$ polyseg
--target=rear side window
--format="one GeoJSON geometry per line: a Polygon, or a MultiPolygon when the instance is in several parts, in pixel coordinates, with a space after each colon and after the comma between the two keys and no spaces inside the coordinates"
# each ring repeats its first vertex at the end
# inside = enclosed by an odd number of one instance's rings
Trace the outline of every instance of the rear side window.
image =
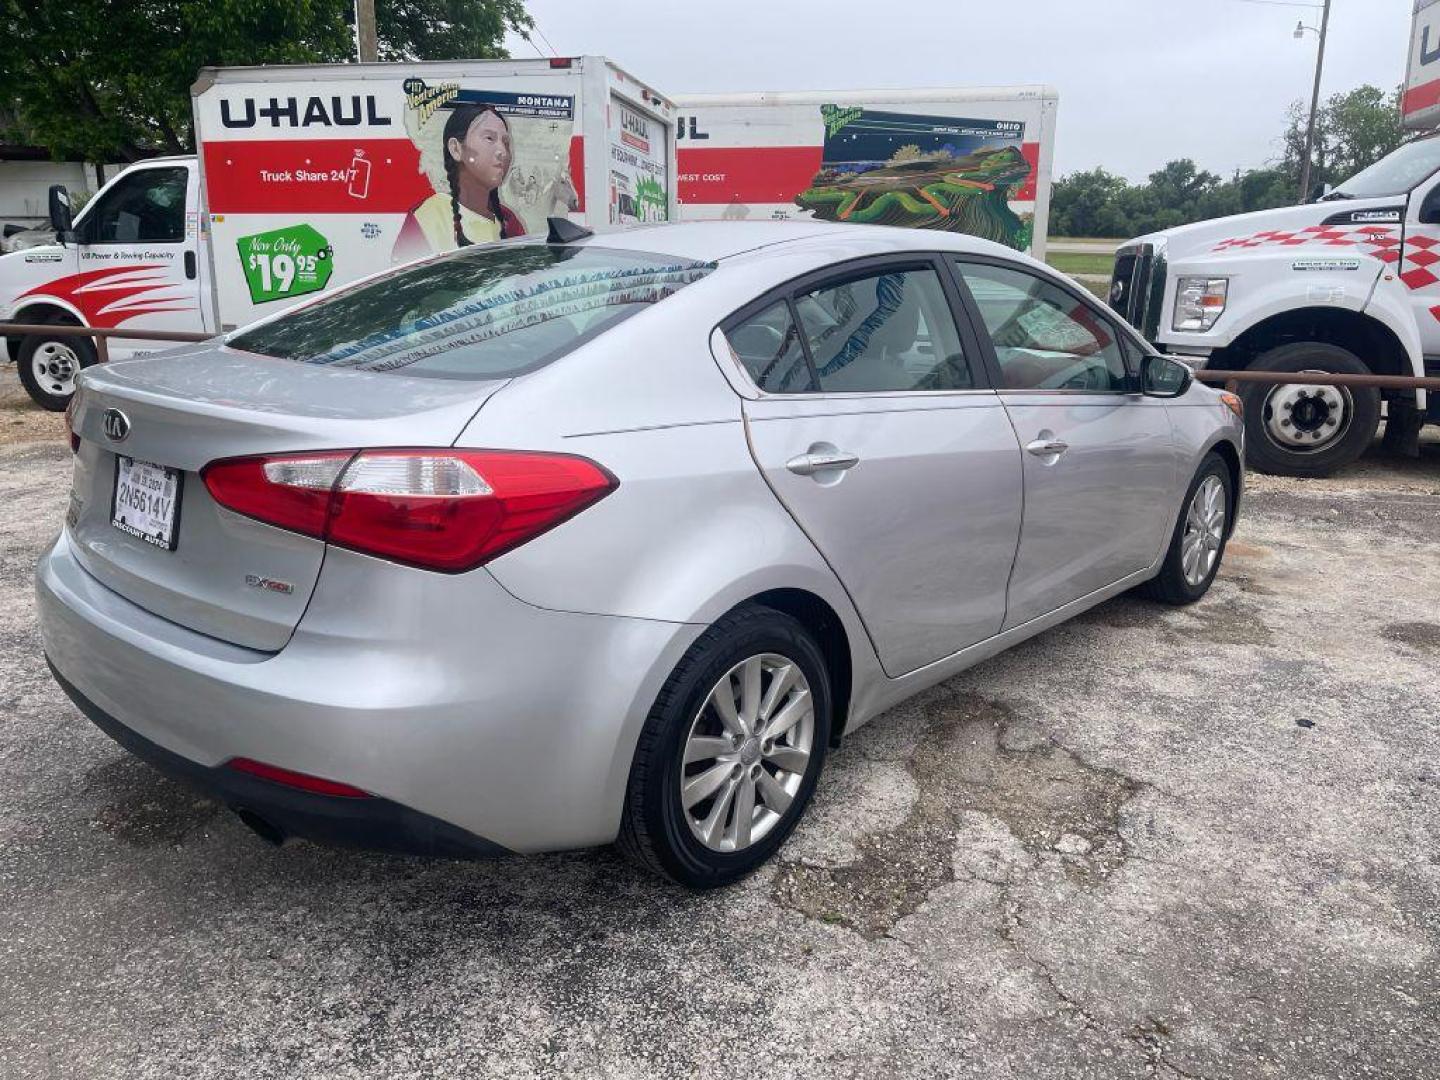
{"type": "Polygon", "coordinates": [[[800,338],[786,302],[780,301],[732,329],[727,336],[732,349],[759,389],[768,393],[804,392],[817,389],[800,338]]]}
{"type": "Polygon", "coordinates": [[[332,367],[457,379],[492,379],[518,375],[544,366],[633,314],[708,274],[715,264],[601,247],[526,244],[468,248],[403,268],[359,286],[349,288],[230,337],[228,345],[248,352],[332,367]]]}
{"type": "Polygon", "coordinates": [[[769,393],[804,392],[880,392],[971,389],[974,385],[945,291],[933,269],[895,269],[875,272],[821,286],[793,298],[799,332],[784,300],[728,329],[727,340],[758,388],[769,393]]]}

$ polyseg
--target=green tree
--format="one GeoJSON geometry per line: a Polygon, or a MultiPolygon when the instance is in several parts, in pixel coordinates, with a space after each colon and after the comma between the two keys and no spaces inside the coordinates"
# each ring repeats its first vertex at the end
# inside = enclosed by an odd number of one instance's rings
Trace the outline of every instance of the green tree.
{"type": "MultiPolygon", "coordinates": [[[[119,4],[106,0],[0,0],[0,34],[7,45],[0,60],[0,109],[8,118],[7,137],[48,146],[57,157],[100,161],[133,160],[155,149],[178,153],[192,148],[190,87],[200,67],[343,61],[354,59],[353,0],[132,0],[119,4]]],[[[524,34],[532,24],[520,0],[382,0],[376,5],[380,55],[388,59],[447,59],[504,56],[503,37],[508,28],[524,34]]]]}
{"type": "MultiPolygon", "coordinates": [[[[1400,117],[1398,88],[1388,95],[1378,87],[1367,84],[1347,92],[1333,94],[1317,109],[1314,148],[1312,154],[1312,183],[1316,185],[1340,183],[1398,147],[1406,138],[1400,117]]],[[[1309,110],[1300,102],[1294,102],[1287,112],[1287,126],[1283,136],[1282,168],[1299,184],[1309,110]]]]}
{"type": "Polygon", "coordinates": [[[1129,186],[1126,180],[1098,167],[1091,170],[1070,174],[1058,180],[1052,187],[1050,209],[1051,233],[1064,236],[1110,236],[1125,235],[1129,223],[1118,219],[1115,203],[1120,193],[1129,186]]]}

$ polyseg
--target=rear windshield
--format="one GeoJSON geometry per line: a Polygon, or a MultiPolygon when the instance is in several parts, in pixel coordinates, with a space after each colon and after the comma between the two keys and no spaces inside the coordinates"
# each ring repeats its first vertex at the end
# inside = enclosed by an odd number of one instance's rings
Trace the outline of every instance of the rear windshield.
{"type": "Polygon", "coordinates": [[[590,338],[712,271],[715,265],[653,254],[584,246],[525,244],[470,248],[406,267],[231,336],[229,346],[258,354],[333,367],[458,379],[488,379],[515,376],[550,363],[590,338]]]}

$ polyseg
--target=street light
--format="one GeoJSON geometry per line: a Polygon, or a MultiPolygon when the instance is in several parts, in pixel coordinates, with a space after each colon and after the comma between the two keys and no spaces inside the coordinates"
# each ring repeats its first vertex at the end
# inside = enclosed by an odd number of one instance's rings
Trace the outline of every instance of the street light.
{"type": "Polygon", "coordinates": [[[1318,45],[1314,81],[1302,165],[1300,187],[1300,202],[1305,203],[1309,199],[1312,156],[1322,73],[1330,7],[1330,0],[1324,0],[1321,24],[1318,29],[1307,26],[1302,21],[1298,22],[1293,35],[1297,40],[1302,39],[1306,31],[1316,32],[1318,36],[1318,45]]]}

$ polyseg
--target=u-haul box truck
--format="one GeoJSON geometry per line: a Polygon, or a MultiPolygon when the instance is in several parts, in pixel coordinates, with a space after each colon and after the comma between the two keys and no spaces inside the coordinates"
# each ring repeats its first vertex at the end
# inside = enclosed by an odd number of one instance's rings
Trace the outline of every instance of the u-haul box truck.
{"type": "MultiPolygon", "coordinates": [[[[297,300],[419,257],[504,237],[546,232],[546,218],[561,215],[597,231],[675,217],[675,108],[670,101],[601,56],[556,59],[204,69],[193,89],[197,156],[148,160],[124,171],[98,192],[73,221],[56,221],[61,242],[0,257],[0,320],[142,330],[218,332],[252,321],[297,300]]],[[[7,340],[30,396],[48,408],[64,408],[78,370],[96,360],[90,340],[40,333],[7,340]]],[[[108,349],[115,360],[166,346],[157,341],[113,340],[108,349]]],[[[63,197],[56,216],[69,218],[63,197]]]]}
{"type": "Polygon", "coordinates": [[[977,235],[1041,257],[1045,244],[1058,94],[1045,85],[995,88],[677,95],[680,218],[738,220],[801,218],[947,230],[977,235]]]}

